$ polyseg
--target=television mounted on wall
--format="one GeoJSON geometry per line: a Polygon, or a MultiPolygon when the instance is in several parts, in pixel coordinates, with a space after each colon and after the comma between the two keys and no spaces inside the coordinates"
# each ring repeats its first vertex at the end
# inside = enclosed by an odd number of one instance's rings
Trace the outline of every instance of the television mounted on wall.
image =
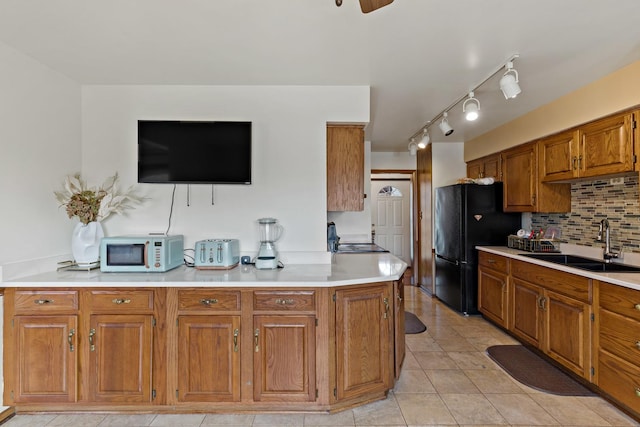
{"type": "Polygon", "coordinates": [[[204,121],[138,120],[138,183],[210,184],[251,184],[251,143],[252,137],[251,122],[204,121]]]}

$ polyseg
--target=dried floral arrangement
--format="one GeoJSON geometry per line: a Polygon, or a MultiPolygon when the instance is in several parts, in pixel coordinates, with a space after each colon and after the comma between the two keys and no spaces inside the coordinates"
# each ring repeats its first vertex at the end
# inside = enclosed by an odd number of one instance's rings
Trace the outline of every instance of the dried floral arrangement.
{"type": "Polygon", "coordinates": [[[94,221],[102,221],[112,214],[121,214],[124,210],[132,208],[136,204],[141,202],[144,198],[134,195],[133,186],[129,187],[126,191],[120,193],[119,182],[119,178],[117,173],[113,176],[106,179],[104,183],[98,188],[90,188],[82,178],[79,173],[66,177],[63,191],[54,191],[54,195],[60,204],[65,207],[67,214],[69,218],[77,217],[84,225],[94,221]]]}

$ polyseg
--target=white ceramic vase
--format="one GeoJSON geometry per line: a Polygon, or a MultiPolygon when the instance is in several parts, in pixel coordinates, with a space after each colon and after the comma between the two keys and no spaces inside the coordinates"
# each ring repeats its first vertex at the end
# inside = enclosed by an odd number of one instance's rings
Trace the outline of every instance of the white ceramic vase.
{"type": "Polygon", "coordinates": [[[101,238],[104,236],[103,228],[99,222],[91,222],[86,225],[80,222],[74,228],[71,241],[71,248],[73,257],[75,262],[80,265],[84,265],[96,263],[99,259],[99,251],[101,238]]]}

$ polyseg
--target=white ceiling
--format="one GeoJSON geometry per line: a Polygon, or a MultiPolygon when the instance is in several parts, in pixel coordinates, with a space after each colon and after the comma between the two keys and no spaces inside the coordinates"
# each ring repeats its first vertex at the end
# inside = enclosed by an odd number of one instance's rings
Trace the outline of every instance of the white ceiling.
{"type": "Polygon", "coordinates": [[[497,87],[501,72],[475,92],[481,103],[481,117],[475,122],[462,124],[460,103],[449,114],[455,133],[446,139],[435,126],[430,131],[434,141],[464,141],[484,133],[626,65],[640,58],[640,0],[399,0],[370,14],[362,14],[356,0],[345,0],[340,8],[331,0],[0,0],[0,41],[83,84],[274,85],[369,85],[371,89],[371,121],[366,130],[374,151],[406,151],[409,138],[437,114],[503,66],[512,53],[521,54],[515,64],[523,91],[517,99],[506,101],[497,87]]]}

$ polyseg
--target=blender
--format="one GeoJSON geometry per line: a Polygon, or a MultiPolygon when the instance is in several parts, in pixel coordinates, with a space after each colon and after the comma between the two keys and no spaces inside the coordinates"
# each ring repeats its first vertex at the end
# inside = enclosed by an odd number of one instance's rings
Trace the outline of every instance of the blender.
{"type": "Polygon", "coordinates": [[[275,242],[280,238],[283,229],[277,222],[276,218],[259,218],[258,222],[260,230],[260,245],[257,256],[255,260],[255,267],[258,269],[277,269],[279,263],[277,251],[275,247],[275,242]]]}

